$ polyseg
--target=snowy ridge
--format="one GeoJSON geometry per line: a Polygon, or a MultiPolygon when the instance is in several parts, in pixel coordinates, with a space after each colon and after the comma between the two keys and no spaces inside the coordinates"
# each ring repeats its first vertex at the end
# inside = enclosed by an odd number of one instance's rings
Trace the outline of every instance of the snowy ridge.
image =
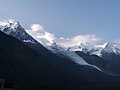
{"type": "Polygon", "coordinates": [[[94,68],[102,72],[103,71],[94,65],[89,64],[83,59],[73,51],[65,51],[61,53],[64,53],[62,54],[68,56],[69,57],[77,64],[82,65],[86,65],[94,68]]]}
{"type": "Polygon", "coordinates": [[[23,29],[19,23],[19,22],[12,20],[7,20],[9,21],[4,21],[4,24],[2,25],[0,25],[0,31],[4,32],[5,34],[10,35],[20,40],[20,41],[33,43],[37,43],[37,41],[30,36],[30,35],[26,33],[25,29],[23,29]]]}
{"type": "Polygon", "coordinates": [[[47,48],[52,51],[52,52],[56,54],[60,54],[68,57],[76,63],[76,64],[89,66],[94,68],[102,72],[104,72],[96,66],[94,65],[92,65],[88,63],[81,57],[74,52],[76,51],[71,51],[68,49],[63,48],[58,45],[55,43],[54,43],[52,47],[52,45],[48,47],[47,48]]]}
{"type": "Polygon", "coordinates": [[[112,53],[116,55],[120,55],[120,49],[113,45],[112,45],[108,42],[104,43],[106,44],[100,45],[94,45],[96,46],[86,43],[82,43],[79,45],[74,46],[70,47],[69,48],[70,51],[81,51],[85,53],[89,53],[91,55],[96,55],[100,57],[102,57],[103,51],[105,53],[109,53],[107,54],[112,53]]]}
{"type": "Polygon", "coordinates": [[[102,45],[98,45],[94,47],[94,52],[90,53],[96,55],[97,55],[101,57],[102,56],[102,52],[109,53],[107,54],[112,53],[116,55],[120,55],[120,50],[114,46],[107,42],[106,43],[102,45]]]}

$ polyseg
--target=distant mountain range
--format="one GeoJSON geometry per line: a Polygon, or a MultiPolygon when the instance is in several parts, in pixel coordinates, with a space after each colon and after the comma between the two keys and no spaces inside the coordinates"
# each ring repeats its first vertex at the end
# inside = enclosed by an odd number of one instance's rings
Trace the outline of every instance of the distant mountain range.
{"type": "Polygon", "coordinates": [[[49,89],[56,90],[67,90],[65,89],[72,90],[107,90],[105,89],[113,90],[120,89],[120,49],[109,43],[108,42],[102,45],[92,46],[90,44],[86,43],[82,43],[79,45],[74,46],[66,48],[63,47],[59,45],[55,42],[53,41],[52,43],[48,42],[49,44],[45,43],[47,40],[43,38],[41,42],[45,42],[44,43],[40,43],[27,33],[25,29],[20,25],[20,23],[13,20],[9,20],[7,24],[5,25],[0,26],[0,78],[4,78],[6,82],[9,82],[13,84],[13,88],[16,90],[51,90],[49,89]]]}

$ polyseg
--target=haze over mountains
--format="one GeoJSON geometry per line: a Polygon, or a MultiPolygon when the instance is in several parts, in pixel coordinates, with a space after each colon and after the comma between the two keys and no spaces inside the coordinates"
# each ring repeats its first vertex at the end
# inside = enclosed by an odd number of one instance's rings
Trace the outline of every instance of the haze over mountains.
{"type": "MultiPolygon", "coordinates": [[[[109,43],[108,42],[102,45],[93,45],[94,39],[89,43],[82,43],[78,42],[78,44],[70,46],[72,45],[64,46],[68,44],[61,45],[63,44],[57,42],[52,39],[46,36],[53,35],[43,30],[43,28],[38,26],[37,27],[35,33],[40,27],[42,30],[40,34],[42,35],[38,37],[36,37],[40,39],[38,40],[35,36],[32,36],[33,33],[29,30],[28,31],[23,28],[20,24],[20,23],[13,20],[9,20],[0,25],[0,52],[1,50],[0,57],[0,76],[1,78],[5,78],[7,82],[12,82],[15,89],[15,90],[20,89],[24,90],[41,89],[64,89],[80,89],[84,90],[109,89],[116,89],[120,87],[120,49],[114,45],[113,45],[109,43]],[[45,37],[40,37],[43,36],[45,37]]],[[[62,41],[63,39],[58,39],[62,41]]]]}

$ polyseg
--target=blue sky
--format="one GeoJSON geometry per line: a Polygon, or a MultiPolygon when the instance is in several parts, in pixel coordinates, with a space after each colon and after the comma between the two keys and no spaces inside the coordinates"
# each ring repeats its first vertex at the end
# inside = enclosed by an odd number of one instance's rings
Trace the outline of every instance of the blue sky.
{"type": "Polygon", "coordinates": [[[61,36],[65,37],[69,37],[69,38],[73,37],[77,35],[84,35],[88,34],[89,35],[93,34],[104,39],[106,41],[117,39],[119,39],[120,37],[120,0],[0,0],[0,20],[4,20],[12,18],[13,19],[17,20],[21,23],[23,27],[28,28],[29,28],[31,24],[39,23],[40,24],[49,32],[54,33],[57,37],[61,37],[61,36]]]}

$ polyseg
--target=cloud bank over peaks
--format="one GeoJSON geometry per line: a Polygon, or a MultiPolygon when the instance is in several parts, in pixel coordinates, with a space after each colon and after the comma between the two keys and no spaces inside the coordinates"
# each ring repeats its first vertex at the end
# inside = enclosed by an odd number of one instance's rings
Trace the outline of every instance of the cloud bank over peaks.
{"type": "Polygon", "coordinates": [[[78,35],[71,38],[59,37],[55,36],[54,34],[50,33],[45,30],[44,29],[42,25],[38,24],[32,24],[30,28],[26,30],[27,32],[28,33],[35,39],[39,42],[43,44],[45,43],[49,44],[55,42],[59,45],[61,46],[68,47],[78,45],[81,43],[86,43],[97,44],[101,42],[101,38],[98,37],[94,35],[78,35]]]}
{"type": "MultiPolygon", "coordinates": [[[[79,35],[69,38],[62,37],[58,37],[55,35],[45,30],[42,25],[38,24],[32,24],[30,28],[25,30],[27,31],[26,32],[29,34],[35,39],[39,42],[44,45],[46,44],[49,45],[47,44],[51,44],[55,42],[58,44],[56,45],[58,45],[66,47],[70,47],[73,46],[81,44],[79,43],[84,43],[97,44],[101,42],[101,38],[98,37],[94,35],[79,35]]],[[[0,21],[0,27],[3,27],[10,23],[17,22],[12,19],[8,19],[10,20],[6,20],[0,21]]]]}
{"type": "Polygon", "coordinates": [[[55,38],[54,34],[52,34],[44,30],[43,26],[42,26],[38,24],[34,24],[30,27],[31,28],[25,31],[29,34],[35,39],[39,42],[41,43],[43,42],[41,41],[46,39],[47,42],[52,43],[55,39],[55,38]]]}

